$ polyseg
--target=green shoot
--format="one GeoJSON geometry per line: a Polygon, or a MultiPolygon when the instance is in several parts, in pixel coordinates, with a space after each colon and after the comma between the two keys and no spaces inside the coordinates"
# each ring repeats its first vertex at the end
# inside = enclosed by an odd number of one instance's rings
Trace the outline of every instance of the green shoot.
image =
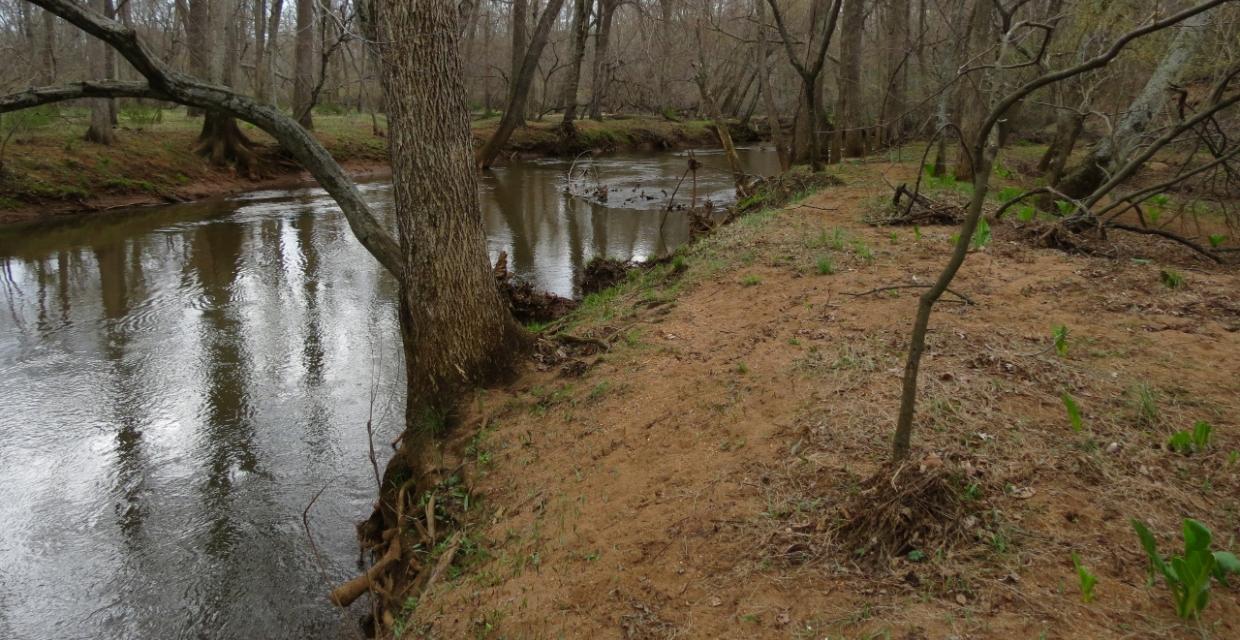
{"type": "Polygon", "coordinates": [[[1197,421],[1191,431],[1179,431],[1170,438],[1167,446],[1173,451],[1185,455],[1206,450],[1209,446],[1212,433],[1212,427],[1207,421],[1197,421]]]}
{"type": "Polygon", "coordinates": [[[757,285],[761,283],[761,280],[758,276],[751,274],[745,276],[739,281],[742,286],[748,287],[757,285]]]}
{"type": "Polygon", "coordinates": [[[1160,280],[1168,289],[1181,289],[1184,285],[1184,276],[1177,271],[1169,269],[1160,271],[1160,280]]]}
{"type": "Polygon", "coordinates": [[[836,272],[832,259],[828,256],[824,255],[824,256],[819,257],[816,263],[816,269],[818,274],[823,275],[830,275],[836,272]]]}
{"type": "Polygon", "coordinates": [[[1078,577],[1082,600],[1085,604],[1094,601],[1094,588],[1097,582],[1096,576],[1090,572],[1088,568],[1084,567],[1076,553],[1072,553],[1071,558],[1078,577]]]}
{"type": "Polygon", "coordinates": [[[1212,234],[1207,237],[1212,248],[1217,248],[1226,242],[1227,236],[1220,234],[1212,234]]]}
{"type": "Polygon", "coordinates": [[[1030,222],[1035,218],[1036,210],[1031,206],[1026,205],[1019,208],[1017,214],[1018,219],[1023,222],[1030,222]]]}
{"type": "Polygon", "coordinates": [[[1068,340],[1069,336],[1069,329],[1064,325],[1055,325],[1052,331],[1055,350],[1060,357],[1066,357],[1069,350],[1068,340]]]}
{"type": "Polygon", "coordinates": [[[1075,399],[1066,391],[1061,394],[1061,398],[1065,407],[1072,427],[1074,431],[1080,433],[1083,429],[1083,422],[1081,410],[1075,399]]]}
{"type": "Polygon", "coordinates": [[[974,250],[980,250],[990,243],[992,235],[989,225],[983,217],[980,219],[971,239],[971,244],[974,250]]]}

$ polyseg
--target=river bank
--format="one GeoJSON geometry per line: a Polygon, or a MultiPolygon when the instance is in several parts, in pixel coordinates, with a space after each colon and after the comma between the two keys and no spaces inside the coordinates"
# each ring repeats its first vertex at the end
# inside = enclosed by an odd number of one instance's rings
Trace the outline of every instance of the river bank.
{"type": "MultiPolygon", "coordinates": [[[[191,151],[201,122],[178,110],[163,110],[159,122],[122,121],[115,144],[107,147],[83,142],[78,126],[64,126],[61,120],[16,133],[5,151],[0,183],[0,225],[40,222],[71,215],[105,212],[118,209],[231,195],[258,189],[286,187],[310,179],[298,166],[281,161],[269,162],[258,176],[242,176],[229,168],[215,167],[191,151]]],[[[586,151],[653,150],[717,144],[713,129],[704,121],[674,122],[654,116],[618,116],[600,122],[579,120],[577,138],[566,142],[556,130],[559,120],[553,115],[543,122],[532,122],[513,133],[504,158],[573,155],[586,151]]],[[[316,136],[349,174],[363,179],[387,174],[386,139],[375,134],[368,115],[316,115],[316,136]]],[[[476,145],[481,145],[498,124],[498,116],[476,119],[472,125],[476,145]]],[[[269,145],[274,142],[260,130],[242,123],[242,129],[253,141],[269,145]]],[[[752,132],[739,140],[756,138],[752,132]]]]}
{"type": "MultiPolygon", "coordinates": [[[[1147,562],[1129,518],[1147,521],[1164,550],[1178,550],[1181,518],[1195,517],[1214,530],[1217,547],[1234,550],[1240,510],[1240,382],[1223,363],[1240,355],[1240,275],[1183,249],[1137,237],[1114,238],[1111,256],[1074,255],[1030,245],[1019,220],[998,224],[952,285],[972,304],[942,302],[932,323],[911,463],[900,479],[941,478],[931,491],[884,503],[889,489],[866,482],[888,459],[906,343],[920,284],[932,281],[948,256],[955,226],[873,227],[864,221],[891,199],[889,183],[911,179],[918,167],[877,160],[834,168],[844,182],[790,206],[753,213],[613,289],[590,295],[561,327],[577,339],[608,345],[602,353],[530,362],[514,382],[470,396],[440,468],[462,469],[468,497],[457,536],[442,546],[454,568],[386,620],[400,638],[466,637],[785,638],[1196,637],[1199,626],[1178,620],[1165,584],[1146,585],[1147,562]],[[1215,425],[1209,448],[1188,456],[1168,449],[1167,439],[1198,421],[1215,425]],[[1096,598],[1083,603],[1073,556],[1097,578],[1096,598]],[[1068,392],[1080,406],[1082,424],[1075,429],[1061,399],[1068,392]],[[840,534],[850,523],[881,522],[857,538],[840,534]],[[1164,286],[1166,272],[1185,274],[1186,286],[1164,286]],[[880,558],[870,542],[899,542],[880,558]],[[1062,349],[1054,339],[1056,325],[1066,327],[1062,349]]],[[[1200,625],[1218,638],[1237,634],[1240,590],[1218,584],[1200,625]]]]}

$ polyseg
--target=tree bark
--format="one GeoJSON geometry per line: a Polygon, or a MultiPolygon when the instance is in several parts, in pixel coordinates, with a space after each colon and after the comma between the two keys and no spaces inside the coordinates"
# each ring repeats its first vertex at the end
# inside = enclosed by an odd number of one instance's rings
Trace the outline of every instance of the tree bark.
{"type": "MultiPolygon", "coordinates": [[[[84,137],[87,141],[110,146],[115,140],[111,108],[112,99],[100,98],[89,100],[90,108],[90,124],[84,137]]],[[[90,43],[91,52],[90,69],[93,76],[97,78],[105,78],[109,75],[108,64],[111,49],[104,42],[94,41],[90,43]]],[[[108,0],[92,0],[92,8],[100,14],[106,14],[107,10],[108,0]]]]}
{"type": "MultiPolygon", "coordinates": [[[[977,76],[965,78],[957,94],[959,107],[957,111],[959,119],[957,123],[965,140],[972,140],[987,112],[987,101],[977,76]]],[[[966,34],[962,41],[968,44],[964,54],[960,59],[968,61],[970,55],[980,55],[995,43],[995,36],[992,20],[995,13],[995,0],[976,0],[968,21],[966,34]]],[[[959,160],[954,167],[955,178],[959,181],[972,181],[974,165],[967,150],[962,149],[959,160]]]]}
{"type": "Polygon", "coordinates": [[[254,48],[254,85],[253,90],[255,98],[261,102],[267,101],[267,80],[265,51],[267,34],[267,0],[254,0],[253,11],[253,21],[255,41],[254,48]]]}
{"type": "MultiPolygon", "coordinates": [[[[389,136],[396,212],[404,264],[401,292],[401,324],[407,373],[409,426],[417,426],[426,410],[445,409],[453,392],[506,370],[524,339],[503,301],[488,260],[475,171],[471,167],[471,135],[457,44],[457,5],[451,0],[375,0],[375,22],[389,122],[389,136]],[[426,34],[418,38],[405,37],[410,33],[426,34]]],[[[546,9],[553,19],[558,7],[546,9]]]]}
{"type": "Polygon", "coordinates": [[[842,154],[846,157],[860,157],[865,155],[865,146],[861,128],[861,71],[862,37],[864,30],[864,0],[845,0],[841,21],[840,64],[839,73],[839,92],[837,110],[837,136],[842,136],[842,154]]]}
{"type": "Polygon", "coordinates": [[[574,0],[574,11],[572,27],[573,41],[573,49],[572,56],[565,78],[562,99],[564,110],[562,125],[563,133],[570,136],[575,135],[574,121],[577,113],[577,101],[582,63],[584,58],[588,36],[590,9],[594,0],[574,0]]]}
{"type": "Polygon", "coordinates": [[[523,108],[519,105],[524,105],[543,50],[547,43],[549,34],[563,4],[564,0],[549,0],[540,17],[532,39],[526,51],[519,76],[515,80],[514,91],[510,92],[509,99],[496,131],[477,154],[477,166],[482,169],[489,168],[495,161],[507,140],[518,125],[524,121],[523,108]]]}
{"type": "Polygon", "coordinates": [[[599,0],[599,21],[595,37],[594,57],[592,67],[590,118],[596,121],[602,121],[603,102],[605,98],[609,77],[608,55],[610,44],[610,34],[614,13],[619,4],[618,0],[599,0]]]}
{"type": "MultiPolygon", "coordinates": [[[[833,0],[826,12],[824,29],[818,43],[818,49],[814,52],[813,46],[815,28],[811,28],[810,49],[807,62],[803,64],[795,51],[794,40],[788,31],[783,17],[775,0],[768,0],[772,13],[790,62],[802,80],[802,100],[806,121],[806,136],[809,142],[809,158],[812,171],[816,172],[822,170],[818,129],[823,123],[818,100],[818,82],[825,62],[826,56],[841,10],[841,0],[833,0]]],[[[831,156],[838,157],[838,153],[831,156]]]]}
{"type": "Polygon", "coordinates": [[[282,16],[283,0],[272,0],[270,14],[268,18],[267,36],[265,60],[266,65],[263,71],[268,99],[263,101],[278,105],[278,98],[275,80],[274,67],[278,52],[279,29],[282,16]]]}
{"type": "Polygon", "coordinates": [[[907,108],[908,63],[910,58],[909,43],[909,0],[884,0],[882,17],[885,49],[884,57],[887,67],[887,83],[886,95],[883,103],[882,118],[888,142],[894,144],[903,139],[906,133],[907,116],[904,112],[907,108]]]}
{"type": "Polygon", "coordinates": [[[315,16],[315,0],[296,0],[296,25],[297,31],[295,40],[294,83],[292,108],[296,119],[306,129],[313,130],[312,103],[312,92],[315,84],[314,63],[315,39],[317,23],[315,16]]]}
{"type": "Polygon", "coordinates": [[[55,82],[56,76],[56,34],[55,15],[45,10],[42,14],[42,27],[43,33],[40,45],[40,78],[43,85],[48,86],[55,82]]]}
{"type": "Polygon", "coordinates": [[[516,109],[517,126],[525,125],[526,98],[522,97],[519,101],[514,100],[518,87],[526,52],[529,45],[528,29],[529,11],[528,0],[513,0],[511,16],[512,28],[511,59],[509,75],[508,98],[508,105],[505,110],[516,109]]]}
{"type": "Polygon", "coordinates": [[[766,37],[766,5],[765,0],[754,0],[757,18],[757,35],[756,62],[757,74],[760,84],[759,88],[770,127],[772,142],[775,147],[782,171],[787,172],[791,167],[790,149],[783,131],[770,82],[768,67],[769,46],[766,37]]]}

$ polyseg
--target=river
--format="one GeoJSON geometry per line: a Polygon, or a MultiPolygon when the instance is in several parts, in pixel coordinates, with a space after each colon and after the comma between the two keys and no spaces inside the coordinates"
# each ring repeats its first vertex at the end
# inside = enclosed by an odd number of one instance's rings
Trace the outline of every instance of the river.
{"type": "MultiPolygon", "coordinates": [[[[376,449],[388,453],[402,414],[403,376],[395,314],[395,283],[353,238],[333,202],[317,187],[257,191],[243,196],[94,216],[57,224],[0,231],[0,617],[0,638],[353,638],[354,619],[330,607],[325,596],[329,586],[358,572],[353,523],[370,512],[377,486],[368,460],[367,421],[373,422],[376,449]],[[303,511],[321,489],[308,517],[318,560],[303,527],[303,511]]],[[[491,257],[507,252],[511,270],[543,289],[572,296],[578,270],[593,256],[641,260],[668,252],[688,236],[683,213],[660,211],[685,170],[681,153],[623,153],[593,159],[598,181],[608,186],[606,205],[563,194],[568,160],[519,161],[483,176],[480,191],[491,257]]],[[[722,204],[733,198],[719,152],[701,151],[696,197],[722,204]]],[[[376,182],[360,185],[365,196],[390,224],[391,184],[376,182]]],[[[773,151],[741,150],[748,172],[765,175],[779,169],[773,151]]],[[[686,179],[676,199],[687,203],[692,188],[686,179]]]]}

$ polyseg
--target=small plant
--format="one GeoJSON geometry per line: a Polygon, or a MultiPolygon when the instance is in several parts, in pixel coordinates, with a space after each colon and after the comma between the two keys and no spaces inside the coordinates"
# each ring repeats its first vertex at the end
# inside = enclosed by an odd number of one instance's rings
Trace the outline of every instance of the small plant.
{"type": "Polygon", "coordinates": [[[974,250],[981,250],[990,243],[992,236],[990,227],[986,220],[983,218],[980,219],[971,239],[971,245],[974,250]]]}
{"type": "Polygon", "coordinates": [[[830,275],[835,272],[835,268],[833,262],[830,257],[825,255],[818,258],[816,262],[816,269],[818,274],[823,275],[830,275]]]}
{"type": "Polygon", "coordinates": [[[1066,216],[1071,214],[1075,209],[1075,205],[1069,201],[1063,200],[1059,200],[1054,202],[1059,216],[1066,216]]]}
{"type": "Polygon", "coordinates": [[[853,244],[854,253],[865,262],[872,262],[875,256],[872,251],[864,241],[856,240],[853,244]]]}
{"type": "Polygon", "coordinates": [[[1077,573],[1083,603],[1091,603],[1094,599],[1094,588],[1097,582],[1096,576],[1089,571],[1089,569],[1082,565],[1081,561],[1076,553],[1072,553],[1071,558],[1075,569],[1077,573]]]}
{"type": "Polygon", "coordinates": [[[1158,421],[1159,413],[1155,391],[1147,383],[1138,383],[1132,390],[1134,406],[1138,420],[1146,426],[1152,426],[1158,421]]]}
{"type": "Polygon", "coordinates": [[[742,285],[748,287],[757,285],[761,283],[761,279],[757,276],[752,274],[750,274],[743,277],[740,282],[742,285]]]}
{"type": "Polygon", "coordinates": [[[736,373],[743,375],[748,374],[749,370],[748,366],[742,361],[737,364],[736,369],[736,373]]]}
{"type": "Polygon", "coordinates": [[[1170,269],[1160,270],[1160,279],[1163,285],[1170,289],[1181,289],[1184,285],[1184,276],[1177,271],[1170,269]]]}
{"type": "Polygon", "coordinates": [[[1076,401],[1067,391],[1061,393],[1061,399],[1066,409],[1069,420],[1073,430],[1078,433],[1083,430],[1083,421],[1081,411],[1076,401]]]}
{"type": "Polygon", "coordinates": [[[1148,580],[1152,586],[1157,575],[1161,575],[1172,593],[1177,615],[1184,619],[1196,619],[1208,603],[1212,579],[1227,584],[1227,574],[1240,573],[1240,561],[1233,553],[1221,551],[1211,551],[1212,535],[1205,525],[1195,520],[1186,518],[1183,522],[1184,554],[1164,560],[1157,550],[1156,540],[1148,527],[1141,521],[1134,518],[1131,522],[1149,559],[1148,580]]]}
{"type": "Polygon", "coordinates": [[[1206,421],[1197,421],[1191,431],[1180,431],[1174,434],[1169,440],[1168,445],[1171,450],[1186,455],[1196,452],[1203,451],[1209,447],[1213,427],[1206,421]]]}
{"type": "Polygon", "coordinates": [[[999,191],[997,195],[999,200],[1002,202],[1006,202],[1014,200],[1023,194],[1024,190],[1018,187],[1005,187],[999,191]]]}
{"type": "Polygon", "coordinates": [[[914,225],[913,230],[914,238],[915,242],[919,242],[922,238],[922,233],[919,226],[914,225]]]}
{"type": "Polygon", "coordinates": [[[1054,346],[1055,350],[1060,357],[1066,357],[1069,350],[1068,340],[1069,336],[1069,329],[1064,325],[1055,325],[1052,330],[1054,346]]]}
{"type": "Polygon", "coordinates": [[[1036,217],[1036,210],[1031,206],[1026,205],[1021,207],[1017,210],[1017,217],[1022,222],[1030,222],[1036,217]]]}
{"type": "Polygon", "coordinates": [[[1208,236],[1208,240],[1212,248],[1218,248],[1226,242],[1227,237],[1221,234],[1212,234],[1208,236]]]}

